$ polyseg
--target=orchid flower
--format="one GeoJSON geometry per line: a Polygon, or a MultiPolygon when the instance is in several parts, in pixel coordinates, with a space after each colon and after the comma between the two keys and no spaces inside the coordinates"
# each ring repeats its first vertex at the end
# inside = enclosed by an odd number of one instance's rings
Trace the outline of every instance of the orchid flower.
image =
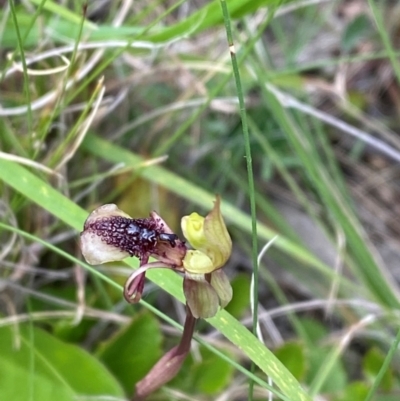
{"type": "Polygon", "coordinates": [[[113,204],[101,206],[90,214],[85,223],[81,238],[81,251],[87,262],[91,264],[100,264],[112,261],[117,261],[130,257],[138,257],[141,265],[129,277],[124,287],[124,295],[127,302],[134,303],[140,300],[143,292],[146,270],[153,268],[167,268],[184,274],[183,288],[187,304],[187,314],[182,337],[179,345],[167,352],[144,378],[136,384],[136,393],[133,400],[137,401],[141,400],[173,378],[179,370],[190,349],[190,344],[197,318],[211,318],[232,299],[232,289],[226,274],[221,270],[231,255],[232,243],[220,210],[220,198],[217,197],[212,210],[205,218],[195,212],[182,218],[181,225],[184,236],[193,248],[189,249],[169,227],[157,213],[152,212],[149,218],[133,219],[113,204]],[[150,257],[156,260],[149,263],[150,257]]]}

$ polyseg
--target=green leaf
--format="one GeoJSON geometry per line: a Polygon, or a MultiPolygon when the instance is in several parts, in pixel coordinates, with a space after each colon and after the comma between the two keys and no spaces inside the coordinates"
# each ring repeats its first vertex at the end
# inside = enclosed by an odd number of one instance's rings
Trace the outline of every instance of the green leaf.
{"type": "Polygon", "coordinates": [[[304,332],[306,333],[309,344],[314,344],[323,339],[328,335],[328,329],[321,323],[314,319],[308,318],[301,318],[301,322],[304,332]]]}
{"type": "MultiPolygon", "coordinates": [[[[96,322],[92,319],[87,319],[83,318],[78,324],[74,324],[71,317],[70,317],[56,319],[52,318],[41,320],[55,337],[68,343],[77,343],[84,340],[90,329],[96,322]]],[[[76,288],[72,285],[59,286],[59,283],[41,288],[41,293],[47,295],[60,298],[64,300],[74,302],[76,299],[76,288]]],[[[37,312],[62,310],[66,308],[62,305],[50,304],[46,298],[40,298],[32,297],[30,300],[30,312],[32,313],[37,312]]],[[[94,297],[90,296],[93,292],[89,285],[85,289],[86,304],[92,306],[90,300],[94,297]]]]}
{"type": "MultiPolygon", "coordinates": [[[[193,395],[198,394],[202,394],[213,395],[225,390],[231,381],[234,371],[234,367],[228,361],[223,359],[216,355],[208,349],[204,347],[199,347],[200,358],[195,358],[190,354],[184,363],[179,373],[170,383],[170,387],[178,388],[182,391],[193,395]]],[[[226,350],[223,354],[227,355],[226,350]]]]}
{"type": "Polygon", "coordinates": [[[115,379],[99,361],[85,351],[73,345],[64,343],[48,333],[37,328],[26,325],[0,327],[0,353],[1,357],[0,370],[0,379],[1,399],[8,400],[70,401],[85,396],[93,396],[124,397],[123,390],[115,379]]]}
{"type": "Polygon", "coordinates": [[[363,382],[354,382],[345,387],[342,394],[335,400],[338,401],[351,401],[364,400],[367,395],[370,386],[363,382]]]}
{"type": "Polygon", "coordinates": [[[135,316],[130,325],[121,330],[109,341],[103,344],[98,353],[99,357],[115,376],[122,384],[127,394],[132,394],[136,383],[146,375],[146,374],[162,355],[162,350],[161,346],[162,340],[162,336],[158,321],[152,313],[146,312],[135,316]]]}
{"type": "Polygon", "coordinates": [[[231,283],[233,291],[233,297],[229,304],[225,307],[226,311],[233,315],[235,317],[239,319],[248,310],[250,301],[250,279],[248,275],[244,274],[239,274],[234,277],[231,283]]]}
{"type": "MultiPolygon", "coordinates": [[[[378,375],[383,364],[385,359],[385,356],[381,350],[376,347],[372,347],[366,354],[363,360],[363,370],[366,376],[372,381],[374,381],[378,375]]],[[[380,388],[385,391],[389,391],[393,386],[393,381],[394,379],[392,369],[391,371],[390,366],[384,373],[380,382],[380,388]]]]}
{"type": "Polygon", "coordinates": [[[370,22],[368,18],[365,14],[360,14],[349,23],[344,31],[342,39],[341,44],[343,51],[348,52],[352,50],[355,46],[371,32],[371,26],[370,22]]]}
{"type": "Polygon", "coordinates": [[[333,359],[331,347],[326,347],[315,345],[307,350],[307,363],[309,367],[307,374],[306,382],[314,384],[316,378],[320,378],[322,372],[326,370],[326,364],[329,364],[329,377],[322,377],[323,382],[318,386],[319,390],[318,393],[335,393],[344,388],[347,383],[347,374],[340,360],[338,359],[333,359]]]}
{"type": "Polygon", "coordinates": [[[297,380],[301,380],[304,376],[306,369],[306,363],[305,358],[304,345],[299,343],[289,342],[286,343],[275,351],[276,356],[285,366],[293,375],[297,380]]]}
{"type": "Polygon", "coordinates": [[[202,358],[201,363],[194,367],[194,372],[195,378],[194,385],[198,393],[210,395],[223,391],[228,386],[231,381],[234,370],[232,366],[226,361],[213,354],[209,350],[202,348],[201,353],[202,358]]]}

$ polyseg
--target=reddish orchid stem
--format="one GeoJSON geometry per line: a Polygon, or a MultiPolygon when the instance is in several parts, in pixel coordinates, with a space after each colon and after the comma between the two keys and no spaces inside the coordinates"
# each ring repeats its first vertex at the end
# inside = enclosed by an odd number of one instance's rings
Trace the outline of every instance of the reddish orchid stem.
{"type": "Polygon", "coordinates": [[[190,350],[191,340],[193,336],[196,322],[197,320],[192,314],[189,308],[186,306],[187,313],[182,336],[179,345],[173,348],[169,351],[158,361],[144,378],[136,384],[135,391],[132,401],[143,401],[149,395],[174,378],[179,371],[186,357],[190,350]]]}
{"type": "Polygon", "coordinates": [[[177,349],[178,353],[188,352],[190,349],[191,341],[193,336],[196,323],[197,319],[193,316],[191,311],[189,307],[186,304],[186,310],[187,312],[182,337],[177,349]]]}

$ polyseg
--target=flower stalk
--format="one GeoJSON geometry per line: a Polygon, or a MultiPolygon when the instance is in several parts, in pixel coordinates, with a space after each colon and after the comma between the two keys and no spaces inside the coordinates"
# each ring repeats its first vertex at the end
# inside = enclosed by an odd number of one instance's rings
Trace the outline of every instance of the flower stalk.
{"type": "Polygon", "coordinates": [[[149,395],[158,389],[176,376],[190,350],[191,340],[193,336],[197,319],[194,318],[188,307],[182,336],[179,344],[166,353],[153,367],[147,375],[135,385],[135,394],[132,399],[132,401],[142,401],[149,395]]]}

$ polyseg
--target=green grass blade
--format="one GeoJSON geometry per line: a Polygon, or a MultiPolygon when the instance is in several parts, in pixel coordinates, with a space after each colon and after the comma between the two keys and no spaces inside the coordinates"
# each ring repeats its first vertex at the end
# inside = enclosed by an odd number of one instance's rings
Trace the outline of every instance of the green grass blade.
{"type": "MultiPolygon", "coordinates": [[[[242,124],[243,137],[245,146],[246,163],[248,183],[248,193],[250,202],[251,222],[252,251],[251,256],[253,271],[253,278],[254,282],[252,298],[253,298],[253,316],[252,329],[253,335],[257,335],[258,322],[259,322],[258,310],[259,298],[258,300],[259,284],[258,255],[257,230],[257,225],[254,178],[253,171],[253,166],[249,131],[243,91],[241,79],[232,32],[229,11],[225,0],[220,0],[227,38],[227,43],[229,48],[231,59],[233,72],[239,104],[240,115],[242,124]]],[[[251,380],[249,384],[249,399],[253,400],[254,382],[251,380]]],[[[251,366],[251,372],[254,373],[255,369],[254,361],[251,366]]]]}
{"type": "Polygon", "coordinates": [[[390,60],[397,79],[398,83],[400,83],[400,64],[395,53],[395,50],[390,42],[390,38],[386,29],[387,25],[383,18],[382,14],[377,5],[378,2],[375,0],[368,0],[369,5],[370,7],[378,29],[379,34],[381,38],[386,51],[390,60]]]}
{"type": "Polygon", "coordinates": [[[30,134],[31,147],[33,140],[33,120],[31,106],[31,96],[29,84],[30,82],[29,78],[24,50],[24,45],[20,29],[16,10],[14,0],[9,1],[11,13],[13,19],[14,27],[17,38],[18,47],[22,65],[23,70],[24,84],[24,94],[26,98],[28,107],[27,120],[27,129],[30,134]]]}
{"type": "Polygon", "coordinates": [[[379,372],[364,401],[371,401],[372,398],[377,391],[382,380],[384,375],[389,367],[390,363],[393,359],[396,353],[398,353],[398,348],[400,341],[400,330],[398,330],[397,334],[387,354],[379,372]]]}

